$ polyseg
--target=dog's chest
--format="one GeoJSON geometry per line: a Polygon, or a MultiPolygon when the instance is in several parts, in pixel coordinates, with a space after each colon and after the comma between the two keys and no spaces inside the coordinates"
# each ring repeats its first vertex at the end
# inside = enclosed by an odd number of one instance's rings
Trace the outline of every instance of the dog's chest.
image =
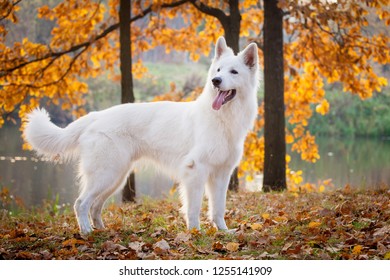
{"type": "Polygon", "coordinates": [[[242,143],[241,139],[228,130],[224,129],[224,127],[220,125],[211,125],[205,128],[197,137],[196,143],[199,149],[200,149],[201,157],[213,165],[229,165],[234,163],[240,158],[242,150],[242,143]]]}

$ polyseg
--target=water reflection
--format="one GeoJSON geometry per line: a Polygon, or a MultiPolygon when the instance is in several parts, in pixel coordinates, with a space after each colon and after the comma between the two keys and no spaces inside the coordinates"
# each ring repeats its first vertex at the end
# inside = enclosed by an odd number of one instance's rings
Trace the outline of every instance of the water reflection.
{"type": "Polygon", "coordinates": [[[344,187],[347,183],[355,187],[364,188],[368,188],[380,186],[381,184],[390,185],[390,141],[385,139],[346,139],[322,137],[317,137],[318,146],[321,159],[314,164],[301,161],[299,155],[292,154],[292,160],[291,165],[293,170],[303,170],[306,182],[316,183],[320,180],[332,178],[333,184],[337,187],[344,187]]]}

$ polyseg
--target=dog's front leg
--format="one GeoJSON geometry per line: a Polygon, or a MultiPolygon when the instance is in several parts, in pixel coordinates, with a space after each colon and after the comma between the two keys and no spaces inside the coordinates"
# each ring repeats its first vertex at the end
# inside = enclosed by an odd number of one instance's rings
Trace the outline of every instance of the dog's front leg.
{"type": "Polygon", "coordinates": [[[206,188],[206,192],[208,197],[209,205],[209,218],[212,223],[220,230],[227,230],[228,228],[226,224],[224,219],[226,204],[226,197],[231,171],[220,171],[210,175],[206,188]]]}

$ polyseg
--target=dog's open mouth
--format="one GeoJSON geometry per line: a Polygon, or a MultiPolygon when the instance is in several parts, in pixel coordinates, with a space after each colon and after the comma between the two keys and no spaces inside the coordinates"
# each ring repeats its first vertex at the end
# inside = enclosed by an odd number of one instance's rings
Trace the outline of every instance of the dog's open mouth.
{"type": "Polygon", "coordinates": [[[214,110],[218,110],[225,104],[234,98],[236,94],[236,90],[234,89],[229,90],[225,91],[218,89],[218,92],[216,97],[214,101],[213,102],[212,107],[214,110]]]}

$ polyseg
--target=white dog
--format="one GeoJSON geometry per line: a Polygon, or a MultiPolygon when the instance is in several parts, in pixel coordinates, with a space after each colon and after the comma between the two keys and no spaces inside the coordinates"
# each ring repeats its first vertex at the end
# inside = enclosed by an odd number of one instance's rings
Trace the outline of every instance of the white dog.
{"type": "Polygon", "coordinates": [[[224,218],[228,183],[233,170],[238,164],[242,155],[244,141],[247,133],[253,126],[257,111],[258,67],[258,54],[256,44],[252,43],[236,56],[227,46],[224,38],[220,37],[216,44],[214,57],[203,92],[197,100],[192,102],[163,102],[128,104],[118,105],[102,111],[89,113],[64,128],[60,128],[53,124],[45,110],[36,109],[28,115],[27,125],[25,129],[25,138],[39,154],[51,158],[75,159],[79,161],[79,172],[81,185],[80,194],[75,203],[74,208],[81,233],[88,234],[95,228],[100,229],[104,228],[101,214],[104,203],[117,189],[121,187],[138,160],[145,159],[154,163],[181,184],[180,188],[184,214],[188,229],[200,227],[199,218],[204,190],[209,200],[209,218],[218,229],[227,230],[224,218]]]}

